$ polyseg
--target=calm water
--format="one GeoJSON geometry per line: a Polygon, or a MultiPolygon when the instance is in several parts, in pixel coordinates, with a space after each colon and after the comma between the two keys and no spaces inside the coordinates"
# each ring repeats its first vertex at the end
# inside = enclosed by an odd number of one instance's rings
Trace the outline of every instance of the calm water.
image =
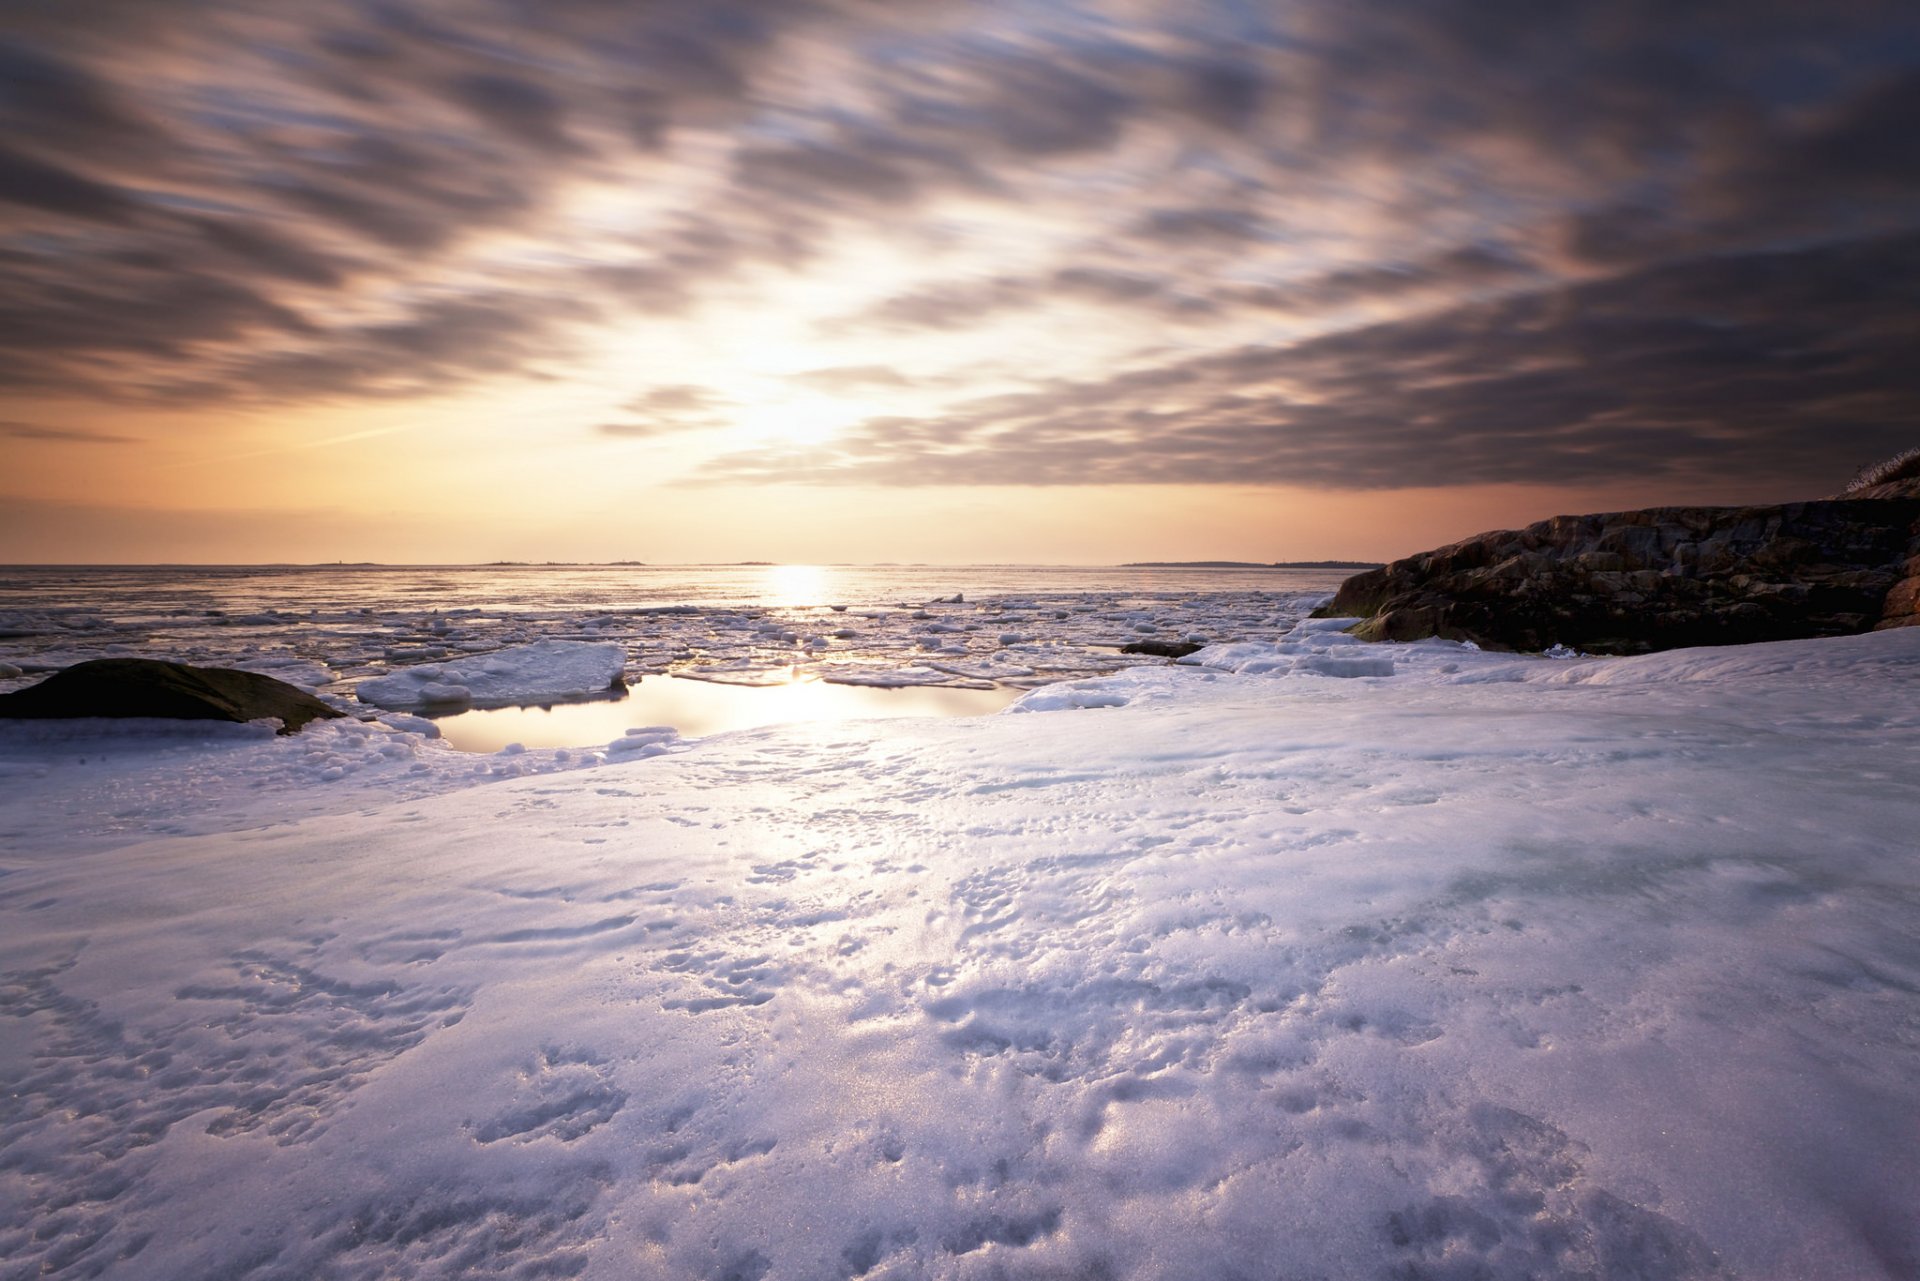
{"type": "Polygon", "coordinates": [[[624,698],[540,707],[515,707],[469,711],[435,719],[447,743],[463,751],[494,752],[515,742],[527,747],[598,747],[621,737],[629,728],[670,725],[688,738],[777,724],[922,716],[971,716],[999,711],[1025,691],[1014,689],[972,690],[934,687],[878,688],[843,685],[808,678],[759,688],[656,675],[637,682],[624,698]]]}

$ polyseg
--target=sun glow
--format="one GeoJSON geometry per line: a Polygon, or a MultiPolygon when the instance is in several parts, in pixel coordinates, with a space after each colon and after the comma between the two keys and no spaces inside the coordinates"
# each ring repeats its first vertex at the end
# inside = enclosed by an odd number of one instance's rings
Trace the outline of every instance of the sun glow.
{"type": "Polygon", "coordinates": [[[822,566],[802,564],[784,564],[765,567],[765,578],[760,597],[768,606],[779,608],[800,608],[820,606],[832,603],[824,599],[828,573],[822,566]]]}
{"type": "Polygon", "coordinates": [[[835,395],[785,389],[779,395],[745,402],[733,413],[737,422],[757,443],[792,446],[813,446],[828,443],[861,421],[879,412],[874,405],[835,395]]]}

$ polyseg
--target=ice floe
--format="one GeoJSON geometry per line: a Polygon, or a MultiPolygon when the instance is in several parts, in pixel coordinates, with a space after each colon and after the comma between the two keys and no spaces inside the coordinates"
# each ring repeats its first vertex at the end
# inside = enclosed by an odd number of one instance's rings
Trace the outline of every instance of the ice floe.
{"type": "Polygon", "coordinates": [[[626,652],[620,644],[551,640],[511,647],[459,660],[407,667],[386,676],[368,678],[356,684],[354,692],[361,702],[394,709],[467,705],[490,706],[581,698],[603,694],[621,684],[626,652]]]}

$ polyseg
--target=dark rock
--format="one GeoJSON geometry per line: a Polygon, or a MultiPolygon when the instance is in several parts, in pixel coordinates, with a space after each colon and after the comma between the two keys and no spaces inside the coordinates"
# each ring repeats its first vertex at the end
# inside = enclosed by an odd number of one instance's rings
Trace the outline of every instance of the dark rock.
{"type": "Polygon", "coordinates": [[[1909,478],[1833,499],[1755,507],[1677,507],[1555,518],[1517,530],[1489,532],[1350,578],[1318,616],[1360,618],[1351,632],[1368,640],[1410,640],[1436,636],[1501,649],[1537,651],[1559,644],[1594,653],[1633,653],[1672,648],[1856,633],[1881,627],[1920,625],[1920,480],[1909,478]]]}
{"type": "Polygon", "coordinates": [[[1195,652],[1204,647],[1200,644],[1190,642],[1155,640],[1139,640],[1121,646],[1120,653],[1148,655],[1171,658],[1179,658],[1195,652]]]}
{"type": "Polygon", "coordinates": [[[81,662],[24,689],[0,696],[0,718],[63,719],[90,717],[144,717],[241,722],[270,717],[282,721],[281,733],[293,733],[312,720],[341,717],[345,714],[292,685],[264,675],[232,669],[201,667],[148,659],[111,658],[81,662]]]}

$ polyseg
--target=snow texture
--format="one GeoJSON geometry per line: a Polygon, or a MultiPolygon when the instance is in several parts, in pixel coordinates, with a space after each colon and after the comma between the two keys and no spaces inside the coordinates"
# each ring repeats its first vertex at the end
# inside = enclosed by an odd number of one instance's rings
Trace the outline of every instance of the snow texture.
{"type": "Polygon", "coordinates": [[[1032,692],[1008,716],[792,726],[683,743],[662,727],[628,735],[656,756],[546,751],[468,758],[403,727],[333,722],[298,735],[0,730],[0,1275],[136,1279],[453,1277],[722,1278],[1911,1278],[1920,1274],[1920,759],[1920,631],[1622,659],[1527,660],[1433,642],[1356,652],[1332,631],[1307,624],[1272,639],[1032,692]]]}
{"type": "Polygon", "coordinates": [[[499,706],[583,698],[601,694],[621,684],[626,652],[620,644],[547,640],[453,661],[407,667],[390,675],[362,680],[354,689],[360,702],[393,709],[471,705],[499,706]]]}

